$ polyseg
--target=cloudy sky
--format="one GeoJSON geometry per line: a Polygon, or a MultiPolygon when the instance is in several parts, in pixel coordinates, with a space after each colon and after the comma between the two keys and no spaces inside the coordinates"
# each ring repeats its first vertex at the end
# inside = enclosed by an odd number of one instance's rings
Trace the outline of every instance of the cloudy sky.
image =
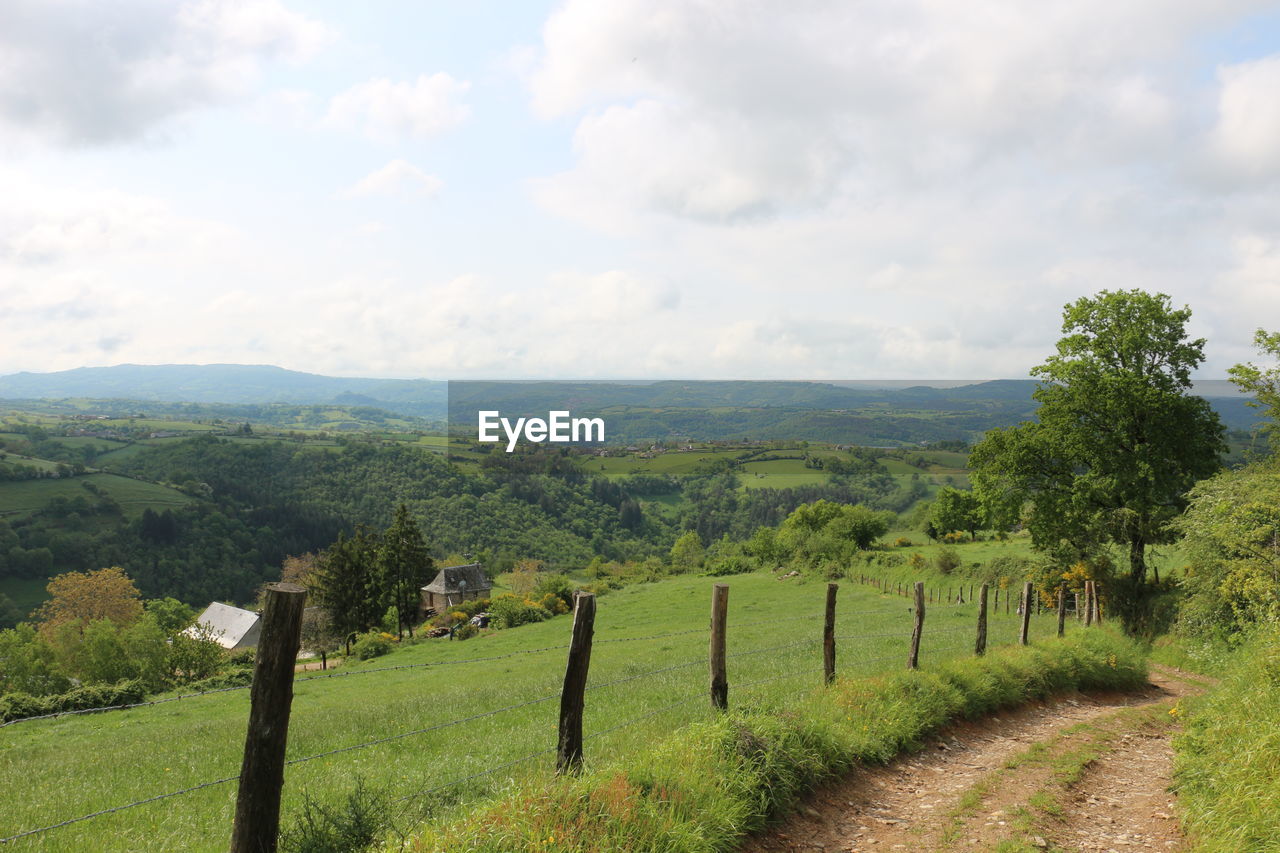
{"type": "Polygon", "coordinates": [[[976,378],[1021,376],[1053,349],[1064,302],[1105,289],[1145,287],[1192,307],[1195,333],[1209,339],[1206,377],[1250,356],[1253,328],[1280,329],[1280,4],[1273,2],[942,0],[620,0],[310,3],[269,0],[3,0],[0,4],[0,373],[122,363],[267,363],[328,374],[411,377],[976,378]]]}

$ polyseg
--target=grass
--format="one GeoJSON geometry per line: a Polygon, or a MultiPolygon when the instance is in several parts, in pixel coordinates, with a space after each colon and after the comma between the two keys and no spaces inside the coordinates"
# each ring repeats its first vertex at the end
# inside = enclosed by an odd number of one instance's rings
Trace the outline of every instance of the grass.
{"type": "Polygon", "coordinates": [[[149,507],[158,510],[185,505],[195,499],[174,489],[108,473],[97,473],[72,478],[32,480],[0,483],[0,516],[24,516],[39,510],[55,497],[71,499],[78,497],[93,498],[80,484],[90,482],[102,489],[119,503],[127,516],[136,517],[149,507]]]}
{"type": "MultiPolygon", "coordinates": [[[[298,813],[305,790],[322,801],[342,797],[361,775],[405,795],[486,771],[554,746],[559,686],[564,674],[564,649],[504,655],[567,644],[571,621],[564,617],[462,642],[426,641],[345,671],[436,661],[441,666],[299,682],[296,686],[288,753],[293,759],[386,737],[544,697],[551,699],[488,717],[293,766],[286,771],[285,815],[298,813]],[[452,660],[496,658],[462,665],[449,665],[452,660]]],[[[0,785],[24,795],[6,804],[5,831],[36,827],[238,773],[248,697],[239,691],[122,712],[25,723],[0,730],[0,785]]],[[[713,718],[706,696],[706,628],[712,579],[686,577],[625,588],[600,599],[586,715],[588,769],[594,769],[635,756],[672,732],[713,718]],[[606,686],[610,682],[670,667],[664,672],[606,686]],[[626,642],[606,642],[674,632],[678,635],[626,642]],[[609,730],[640,717],[636,724],[609,730]]],[[[733,707],[799,701],[821,680],[820,624],[826,584],[776,580],[770,573],[730,577],[729,648],[730,701],[733,707]]],[[[52,831],[35,841],[13,842],[13,850],[226,849],[236,785],[226,784],[52,831]]],[[[903,668],[911,627],[905,601],[847,581],[840,590],[838,672],[855,677],[903,668]]],[[[416,819],[426,807],[447,815],[453,802],[471,803],[506,787],[512,779],[547,780],[552,758],[542,757],[401,805],[400,820],[416,819]]],[[[925,667],[970,654],[974,608],[967,606],[929,610],[921,659],[925,667]]],[[[1015,617],[992,617],[991,643],[1011,643],[1016,636],[1015,617]]],[[[1045,637],[1054,629],[1048,616],[1034,621],[1033,636],[1045,637]]]]}
{"type": "Polygon", "coordinates": [[[1194,848],[1201,851],[1280,851],[1280,630],[1273,626],[1263,629],[1236,653],[1219,688],[1185,704],[1185,733],[1175,738],[1175,787],[1183,824],[1194,842],[1194,848]]]}
{"type": "Polygon", "coordinates": [[[974,717],[1065,689],[1132,688],[1146,680],[1145,664],[1136,645],[1095,630],[1030,648],[1004,649],[985,658],[946,662],[929,671],[903,672],[871,679],[840,680],[830,689],[812,689],[786,703],[773,696],[728,714],[692,725],[627,760],[604,766],[579,778],[534,781],[519,785],[460,821],[434,821],[422,827],[410,849],[418,851],[583,851],[625,849],[635,851],[727,851],[736,849],[744,837],[789,808],[815,783],[863,764],[879,763],[920,746],[924,737],[957,718],[974,717]]]}

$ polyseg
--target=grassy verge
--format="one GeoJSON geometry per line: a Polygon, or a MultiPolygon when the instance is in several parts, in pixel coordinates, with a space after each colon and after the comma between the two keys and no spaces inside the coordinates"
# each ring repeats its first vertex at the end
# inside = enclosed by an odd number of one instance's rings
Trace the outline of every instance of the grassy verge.
{"type": "Polygon", "coordinates": [[[1188,704],[1185,732],[1173,741],[1176,750],[1175,781],[1183,824],[1195,841],[1196,849],[1205,851],[1280,850],[1280,629],[1273,628],[1260,633],[1236,653],[1218,689],[1188,704]]]}
{"type": "Polygon", "coordinates": [[[884,762],[903,751],[918,747],[924,737],[959,717],[975,717],[1064,690],[1134,688],[1146,679],[1145,661],[1136,645],[1103,632],[1092,631],[1026,648],[1002,649],[984,658],[946,662],[929,670],[839,682],[791,700],[763,702],[686,728],[632,759],[574,778],[513,786],[505,795],[456,822],[424,825],[409,846],[413,850],[537,851],[727,851],[787,809],[815,783],[863,764],[884,762]]]}

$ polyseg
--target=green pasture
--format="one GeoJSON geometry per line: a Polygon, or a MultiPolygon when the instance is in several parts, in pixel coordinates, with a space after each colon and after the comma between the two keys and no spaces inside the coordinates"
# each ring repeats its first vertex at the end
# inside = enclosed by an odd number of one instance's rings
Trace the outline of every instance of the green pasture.
{"type": "MultiPolygon", "coordinates": [[[[287,755],[293,760],[389,737],[394,739],[287,767],[283,799],[286,826],[298,812],[304,792],[330,803],[349,792],[359,776],[405,800],[395,807],[404,824],[474,801],[517,779],[551,774],[558,702],[571,620],[562,616],[548,622],[487,634],[465,642],[425,641],[334,674],[428,662],[438,666],[326,678],[309,675],[296,684],[287,755]],[[485,773],[457,786],[448,782],[485,773]]],[[[0,730],[0,785],[23,794],[8,800],[1,832],[11,834],[238,774],[247,715],[246,690],[125,711],[23,723],[0,730]]],[[[618,590],[599,600],[586,708],[585,749],[588,768],[637,753],[682,726],[714,717],[707,698],[706,629],[713,578],[687,577],[618,590]]],[[[729,698],[732,705],[796,700],[821,687],[821,629],[826,583],[759,573],[726,578],[729,588],[729,698]]],[[[237,794],[234,781],[48,831],[10,844],[11,849],[44,851],[225,850],[237,794]]],[[[904,668],[912,625],[907,601],[846,580],[839,591],[837,666],[843,676],[870,674],[904,668]]],[[[972,653],[975,609],[967,605],[929,607],[921,655],[922,666],[972,653]]],[[[1016,616],[992,615],[991,643],[1004,644],[1016,640],[1016,616]]],[[[1032,636],[1046,637],[1054,630],[1051,616],[1035,618],[1032,636]]]]}
{"type": "Polygon", "coordinates": [[[148,507],[157,510],[181,506],[191,502],[193,498],[167,487],[106,473],[98,473],[70,478],[32,480],[0,483],[0,516],[23,516],[39,510],[55,497],[71,499],[78,497],[93,498],[80,484],[90,482],[102,489],[117,501],[128,516],[138,516],[148,507]]]}
{"type": "Polygon", "coordinates": [[[751,461],[737,467],[740,483],[747,489],[760,488],[788,488],[809,485],[820,485],[827,482],[829,478],[827,473],[820,469],[806,468],[802,459],[767,459],[760,461],[751,461]]]}

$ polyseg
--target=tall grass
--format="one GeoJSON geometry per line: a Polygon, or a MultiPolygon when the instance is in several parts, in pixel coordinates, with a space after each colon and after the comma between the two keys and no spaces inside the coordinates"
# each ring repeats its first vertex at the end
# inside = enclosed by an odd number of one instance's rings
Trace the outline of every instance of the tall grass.
{"type": "Polygon", "coordinates": [[[1184,825],[1194,839],[1196,849],[1206,851],[1257,851],[1280,850],[1280,629],[1273,626],[1261,632],[1236,653],[1219,688],[1187,704],[1185,732],[1176,738],[1175,782],[1184,825]]]}
{"type": "Polygon", "coordinates": [[[842,679],[830,688],[815,688],[786,703],[772,696],[716,718],[691,725],[631,759],[614,763],[582,777],[522,784],[459,822],[436,822],[421,828],[411,848],[420,851],[556,851],[570,853],[604,850],[706,853],[736,849],[743,838],[789,807],[815,783],[859,765],[878,763],[919,745],[922,738],[956,718],[977,716],[1062,690],[1131,688],[1145,682],[1146,668],[1140,649],[1130,642],[1099,630],[1026,648],[1004,648],[984,658],[950,661],[927,671],[903,672],[866,679],[842,679]]]}

